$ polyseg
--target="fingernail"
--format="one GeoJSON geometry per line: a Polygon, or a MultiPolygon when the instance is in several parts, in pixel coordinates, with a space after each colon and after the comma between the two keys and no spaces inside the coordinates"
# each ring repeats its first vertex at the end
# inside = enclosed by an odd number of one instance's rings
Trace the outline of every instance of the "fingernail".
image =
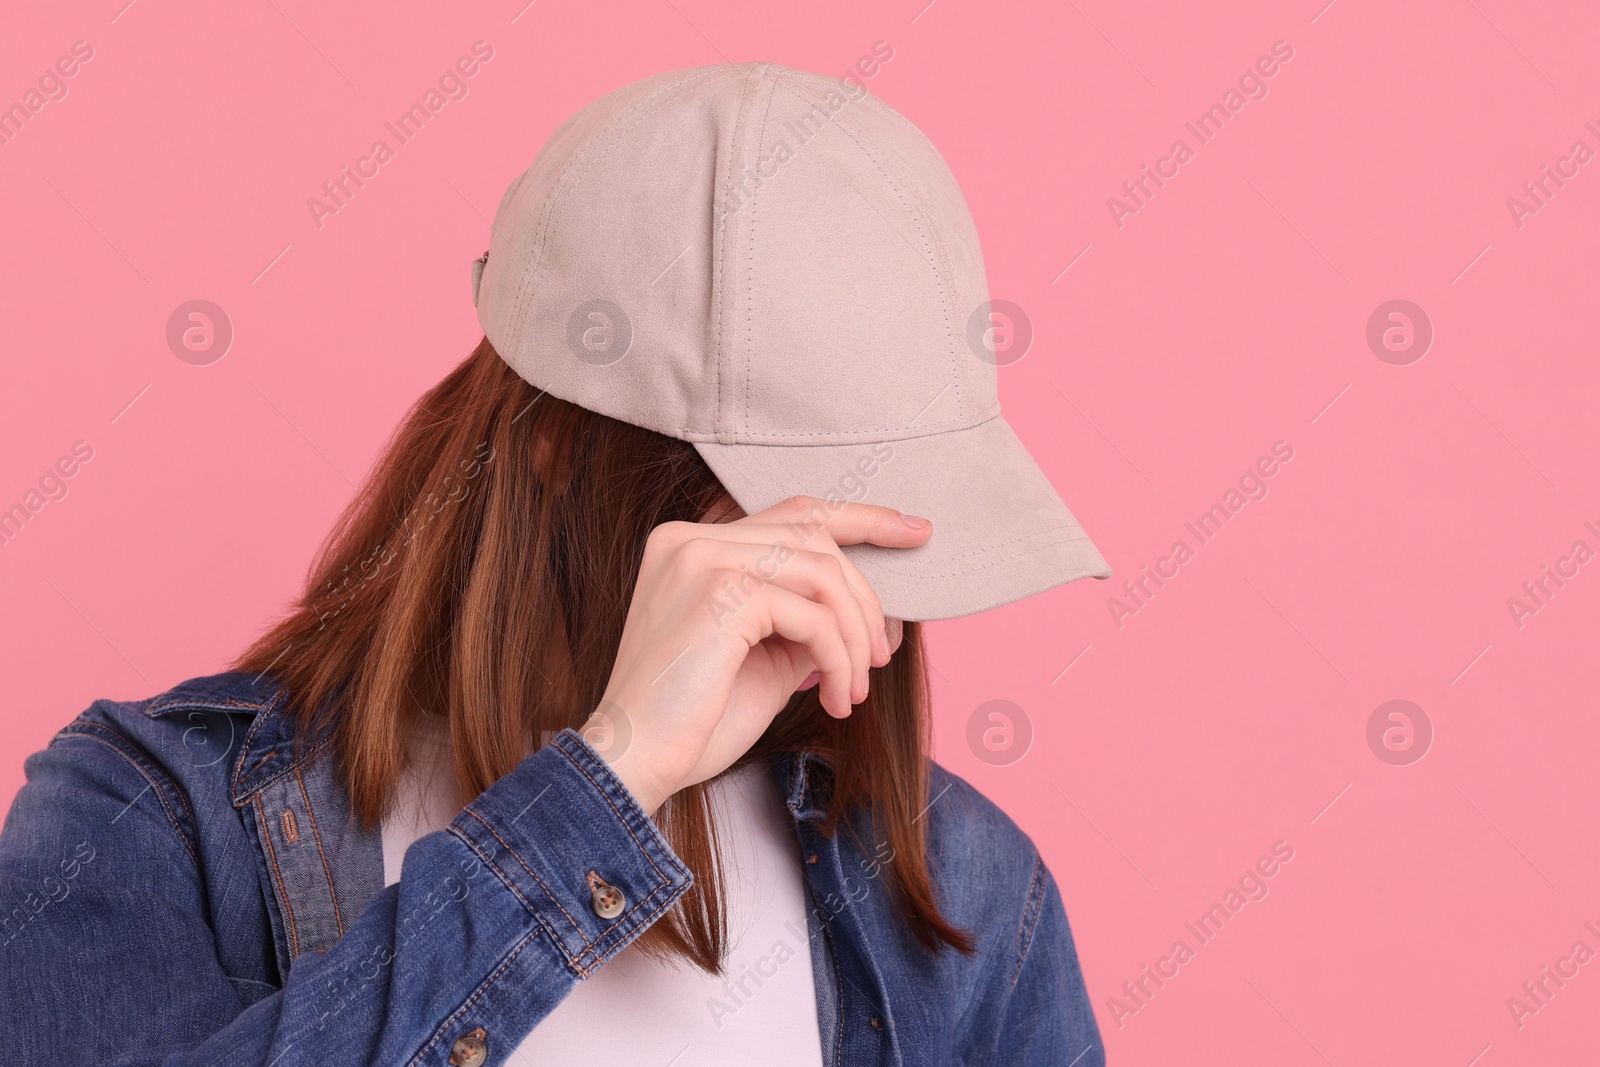
{"type": "Polygon", "coordinates": [[[905,525],[913,529],[923,529],[929,525],[929,520],[923,517],[902,513],[901,518],[905,525]]]}
{"type": "Polygon", "coordinates": [[[890,656],[891,652],[890,647],[890,640],[888,632],[887,623],[885,623],[884,627],[880,633],[876,636],[876,643],[878,657],[886,662],[890,656]]]}

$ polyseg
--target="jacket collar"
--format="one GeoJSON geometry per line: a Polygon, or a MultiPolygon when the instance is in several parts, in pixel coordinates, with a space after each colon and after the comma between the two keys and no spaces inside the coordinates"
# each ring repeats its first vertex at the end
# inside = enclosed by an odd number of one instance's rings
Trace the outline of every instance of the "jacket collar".
{"type": "Polygon", "coordinates": [[[798,823],[822,819],[826,814],[826,798],[819,794],[817,770],[823,770],[830,779],[834,768],[827,758],[806,750],[783,753],[774,762],[787,807],[798,823]]]}
{"type": "Polygon", "coordinates": [[[177,711],[210,710],[254,715],[275,705],[284,694],[270,677],[263,675],[250,676],[235,671],[187,680],[149,701],[144,711],[150,718],[158,718],[177,711]]]}
{"type": "MultiPolygon", "coordinates": [[[[183,711],[212,711],[253,717],[230,775],[230,796],[236,807],[247,802],[258,790],[283,775],[293,772],[324,753],[332,737],[325,731],[296,744],[297,717],[286,713],[288,694],[270,675],[229,672],[187,680],[150,701],[144,712],[153,719],[183,711]]],[[[826,798],[819,795],[817,771],[822,770],[824,779],[831,776],[832,764],[828,759],[809,750],[781,754],[772,762],[788,809],[798,822],[817,820],[826,815],[826,798]]]]}
{"type": "Polygon", "coordinates": [[[295,717],[287,713],[288,693],[271,675],[227,672],[188,680],[151,701],[145,710],[147,715],[155,719],[178,712],[209,711],[249,716],[253,719],[244,732],[238,755],[233,762],[230,780],[230,799],[236,807],[244,804],[264,786],[286,774],[292,773],[323,754],[332,738],[326,730],[297,744],[295,717]]]}

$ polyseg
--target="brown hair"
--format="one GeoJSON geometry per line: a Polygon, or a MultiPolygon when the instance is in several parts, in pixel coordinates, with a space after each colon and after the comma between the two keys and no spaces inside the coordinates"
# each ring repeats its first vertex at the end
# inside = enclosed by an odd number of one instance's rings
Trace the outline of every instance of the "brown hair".
{"type": "MultiPolygon", "coordinates": [[[[723,489],[692,445],[549,397],[520,378],[484,339],[467,359],[417,401],[392,438],[373,473],[337,522],[309,569],[306,590],[287,615],[240,655],[235,670],[271,673],[289,692],[289,708],[310,729],[332,728],[341,776],[357,813],[370,826],[389,810],[407,755],[406,739],[421,715],[446,719],[465,804],[557,731],[582,727],[609,679],[648,533],[664,521],[700,521],[723,489]]],[[[835,771],[820,787],[827,814],[821,830],[831,836],[853,810],[866,808],[876,842],[867,852],[893,856],[883,869],[899,912],[923,945],[973,950],[969,935],[945,921],[935,901],[920,818],[926,804],[930,749],[923,650],[917,625],[906,623],[903,643],[887,666],[873,669],[868,700],[844,721],[823,713],[814,688],[796,694],[742,763],[804,748],[830,760],[835,771]]],[[[680,953],[708,972],[720,971],[726,939],[724,886],[716,865],[716,832],[703,785],[678,791],[655,818],[696,882],[678,906],[641,936],[640,947],[658,957],[680,953]]]]}

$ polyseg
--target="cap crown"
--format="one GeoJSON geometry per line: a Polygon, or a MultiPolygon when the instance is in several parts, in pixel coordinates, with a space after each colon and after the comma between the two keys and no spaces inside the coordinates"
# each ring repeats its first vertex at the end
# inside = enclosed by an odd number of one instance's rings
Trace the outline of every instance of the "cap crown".
{"type": "Polygon", "coordinates": [[[774,445],[840,444],[902,439],[977,425],[999,414],[995,369],[969,347],[969,325],[988,297],[978,237],[959,187],[935,147],[914,125],[856,84],[766,63],[696,68],[653,76],[608,94],[566,121],[501,200],[477,292],[479,318],[494,347],[525,379],[579,405],[683,440],[774,445]]]}

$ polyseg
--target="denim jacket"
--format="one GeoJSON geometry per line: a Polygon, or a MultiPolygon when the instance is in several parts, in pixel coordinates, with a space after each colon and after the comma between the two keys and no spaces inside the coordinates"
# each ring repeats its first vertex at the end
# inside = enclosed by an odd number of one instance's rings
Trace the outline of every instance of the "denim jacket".
{"type": "MultiPolygon", "coordinates": [[[[564,731],[479,796],[445,829],[419,838],[406,853],[400,882],[384,887],[380,831],[361,828],[336,777],[328,736],[297,740],[283,692],[268,679],[230,673],[188,681],[151,700],[95,703],[26,762],[27,777],[0,831],[0,1056],[6,1064],[73,1065],[499,1065],[571,989],[664,915],[692,884],[690,874],[609,767],[576,731],[564,731]]],[[[963,780],[936,766],[925,817],[938,901],[946,917],[975,936],[976,954],[926,951],[897,918],[881,875],[892,857],[863,819],[830,838],[820,835],[814,754],[794,753],[774,763],[804,859],[809,932],[824,1062],[831,1066],[976,1064],[1101,1067],[1104,1056],[1058,889],[1030,839],[963,780]]],[[[759,974],[736,986],[758,996],[759,974]]]]}

